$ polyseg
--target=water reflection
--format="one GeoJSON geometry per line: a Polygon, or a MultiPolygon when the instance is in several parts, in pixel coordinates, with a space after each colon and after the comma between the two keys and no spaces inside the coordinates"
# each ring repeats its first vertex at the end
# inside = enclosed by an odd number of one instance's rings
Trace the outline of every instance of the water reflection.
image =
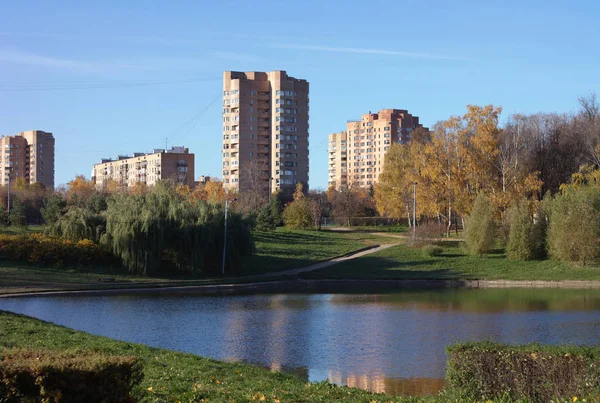
{"type": "Polygon", "coordinates": [[[600,337],[600,292],[589,290],[503,290],[449,290],[406,292],[386,294],[314,294],[308,295],[294,294],[212,297],[190,296],[117,296],[74,298],[25,298],[0,300],[0,308],[33,316],[77,329],[124,340],[193,353],[218,359],[251,362],[274,370],[293,373],[305,380],[315,381],[328,380],[333,382],[391,394],[426,395],[436,393],[443,385],[446,359],[444,347],[458,341],[492,339],[500,342],[515,343],[539,342],[544,343],[598,344],[600,337]]]}

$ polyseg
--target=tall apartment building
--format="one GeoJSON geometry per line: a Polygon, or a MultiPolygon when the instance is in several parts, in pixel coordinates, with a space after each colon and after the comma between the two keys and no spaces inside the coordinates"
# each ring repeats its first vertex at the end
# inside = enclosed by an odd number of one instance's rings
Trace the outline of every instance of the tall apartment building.
{"type": "Polygon", "coordinates": [[[385,109],[375,113],[364,114],[360,120],[349,120],[345,131],[329,134],[328,161],[328,185],[337,189],[346,186],[368,188],[376,183],[380,174],[383,170],[385,153],[393,142],[403,144],[410,141],[411,132],[418,127],[422,127],[418,117],[409,114],[407,110],[391,109],[385,109]]]}
{"type": "Polygon", "coordinates": [[[222,161],[223,184],[226,190],[239,191],[260,186],[273,191],[278,189],[288,196],[292,194],[297,183],[303,183],[307,190],[309,173],[308,161],[309,157],[308,145],[309,129],[309,82],[288,76],[285,71],[259,72],[241,72],[225,71],[223,82],[223,138],[222,161]],[[262,184],[256,183],[258,177],[262,184]]]}
{"type": "Polygon", "coordinates": [[[92,171],[92,179],[98,189],[106,188],[110,180],[114,181],[122,188],[132,187],[139,183],[151,186],[160,180],[170,179],[177,183],[184,184],[194,187],[194,154],[189,153],[189,149],[182,147],[173,147],[169,150],[163,149],[155,149],[153,153],[135,153],[131,156],[123,155],[115,159],[102,159],[102,162],[94,165],[92,171]]]}
{"type": "Polygon", "coordinates": [[[21,132],[14,136],[5,136],[0,138],[0,148],[2,153],[0,156],[0,185],[7,185],[9,181],[13,182],[20,178],[24,178],[28,184],[39,183],[48,188],[54,188],[54,178],[55,140],[52,133],[37,130],[21,132]]]}

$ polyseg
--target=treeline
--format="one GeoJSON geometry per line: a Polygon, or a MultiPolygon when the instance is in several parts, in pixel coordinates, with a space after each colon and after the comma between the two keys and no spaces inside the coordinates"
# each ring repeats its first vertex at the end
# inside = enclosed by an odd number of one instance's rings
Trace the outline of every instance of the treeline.
{"type": "Polygon", "coordinates": [[[516,114],[510,117],[505,125],[499,125],[501,109],[493,106],[467,106],[467,113],[437,123],[431,132],[419,130],[414,133],[411,143],[406,145],[393,144],[386,155],[386,162],[379,182],[375,187],[375,198],[377,209],[381,214],[399,218],[412,218],[413,194],[415,183],[417,187],[417,218],[428,217],[443,222],[449,232],[454,223],[464,227],[464,219],[471,211],[478,194],[483,193],[490,202],[498,221],[507,225],[509,208],[523,198],[540,201],[546,193],[557,194],[562,184],[569,183],[572,175],[584,164],[590,164],[594,167],[600,166],[600,108],[594,94],[579,99],[580,108],[577,113],[569,114],[541,113],[529,115],[516,114]]]}

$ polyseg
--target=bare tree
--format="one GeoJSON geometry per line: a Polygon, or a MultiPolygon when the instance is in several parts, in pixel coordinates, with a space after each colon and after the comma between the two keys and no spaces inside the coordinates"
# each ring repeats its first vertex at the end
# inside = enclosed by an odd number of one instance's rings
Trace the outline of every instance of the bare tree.
{"type": "Polygon", "coordinates": [[[311,214],[313,218],[315,227],[317,230],[321,230],[321,221],[328,207],[327,194],[322,191],[316,190],[311,190],[308,196],[310,204],[311,214]]]}
{"type": "Polygon", "coordinates": [[[269,167],[265,162],[255,160],[243,165],[240,170],[240,182],[239,201],[238,205],[241,210],[248,214],[258,214],[261,208],[268,203],[269,197],[269,184],[270,172],[269,167]]]}

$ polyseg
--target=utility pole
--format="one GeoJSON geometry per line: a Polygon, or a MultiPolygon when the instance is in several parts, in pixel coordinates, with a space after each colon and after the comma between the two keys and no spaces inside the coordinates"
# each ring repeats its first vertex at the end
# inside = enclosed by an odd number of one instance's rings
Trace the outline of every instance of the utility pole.
{"type": "Polygon", "coordinates": [[[10,185],[11,181],[12,167],[7,167],[5,168],[8,172],[8,182],[7,205],[7,214],[10,214],[10,185]]]}
{"type": "Polygon", "coordinates": [[[225,206],[224,227],[224,243],[223,247],[222,266],[222,275],[226,274],[225,273],[225,267],[226,253],[227,233],[227,227],[228,207],[228,201],[226,198],[225,202],[225,206]]]}

